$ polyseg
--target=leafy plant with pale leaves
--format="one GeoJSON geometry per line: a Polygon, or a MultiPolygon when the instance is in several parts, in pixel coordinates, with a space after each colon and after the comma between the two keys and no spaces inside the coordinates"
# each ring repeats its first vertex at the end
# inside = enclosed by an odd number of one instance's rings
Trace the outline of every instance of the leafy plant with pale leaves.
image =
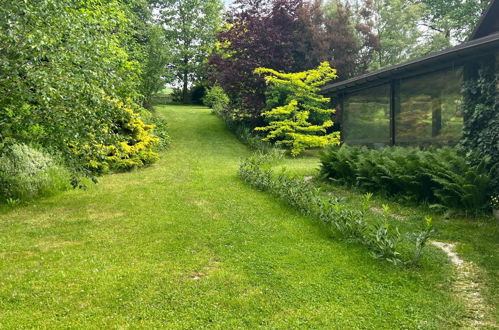
{"type": "Polygon", "coordinates": [[[337,77],[335,69],[331,68],[328,62],[323,62],[315,69],[297,73],[282,73],[272,69],[264,68],[256,68],[255,73],[264,76],[269,89],[267,96],[267,105],[276,106],[262,114],[268,122],[268,126],[255,128],[259,131],[268,132],[263,141],[270,141],[289,148],[292,155],[298,155],[308,148],[316,148],[331,145],[340,145],[340,132],[327,132],[334,124],[330,117],[335,111],[329,108],[330,99],[318,94],[320,87],[337,77]],[[276,103],[275,98],[283,101],[276,103]]]}
{"type": "MultiPolygon", "coordinates": [[[[404,237],[397,228],[389,225],[388,218],[390,211],[388,207],[384,206],[385,213],[380,220],[373,224],[366,220],[366,210],[350,209],[341,204],[341,199],[336,196],[325,195],[321,190],[300,178],[290,176],[284,172],[277,174],[271,169],[271,165],[278,157],[272,154],[258,154],[247,159],[242,162],[239,169],[239,176],[247,183],[260,190],[269,192],[298,210],[305,215],[314,216],[336,233],[343,237],[357,241],[368,249],[374,257],[394,263],[400,263],[415,264],[419,263],[422,251],[433,232],[431,221],[426,220],[425,226],[422,230],[405,236],[416,238],[415,243],[409,242],[412,247],[411,252],[412,256],[404,257],[401,252],[400,243],[404,237]]],[[[371,197],[367,195],[365,199],[368,204],[371,197]]]]}

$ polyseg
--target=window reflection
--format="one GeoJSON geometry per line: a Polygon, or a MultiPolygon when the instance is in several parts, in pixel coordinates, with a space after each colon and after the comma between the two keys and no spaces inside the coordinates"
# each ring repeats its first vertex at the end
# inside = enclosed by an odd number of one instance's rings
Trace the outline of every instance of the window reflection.
{"type": "Polygon", "coordinates": [[[390,87],[389,84],[363,90],[357,93],[349,95],[344,99],[343,106],[343,120],[342,131],[344,141],[349,144],[357,144],[370,145],[376,147],[390,144],[390,87]]]}
{"type": "Polygon", "coordinates": [[[455,145],[461,137],[463,123],[462,98],[460,92],[462,84],[462,69],[438,72],[400,81],[399,96],[400,104],[396,108],[395,125],[396,137],[395,135],[396,144],[405,145],[455,145]]]}

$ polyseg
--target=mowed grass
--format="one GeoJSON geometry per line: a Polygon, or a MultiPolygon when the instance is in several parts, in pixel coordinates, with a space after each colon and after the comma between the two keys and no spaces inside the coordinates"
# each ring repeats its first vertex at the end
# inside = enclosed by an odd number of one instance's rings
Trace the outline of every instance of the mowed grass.
{"type": "MultiPolygon", "coordinates": [[[[34,204],[0,212],[0,328],[251,328],[262,327],[275,328],[380,329],[411,328],[440,329],[457,327],[464,316],[464,306],[451,292],[453,269],[442,252],[425,257],[420,268],[401,267],[375,260],[361,246],[333,238],[311,218],[304,217],[269,195],[252,189],[239,180],[237,173],[239,160],[251,153],[227,131],[222,121],[203,108],[175,106],[164,106],[157,109],[169,121],[173,144],[155,166],[131,173],[104,176],[100,183],[84,191],[71,191],[34,204]]],[[[294,161],[287,161],[292,168],[294,161]]]]}
{"type": "MultiPolygon", "coordinates": [[[[461,211],[438,212],[425,205],[417,205],[374,193],[370,202],[371,208],[366,214],[366,221],[377,222],[379,220],[383,205],[388,205],[393,216],[389,220],[392,226],[398,227],[402,233],[415,232],[421,228],[423,219],[428,215],[432,218],[435,231],[432,236],[433,240],[450,243],[456,246],[455,252],[466,262],[471,262],[478,266],[472,280],[478,283],[479,292],[483,297],[488,309],[487,314],[483,316],[488,325],[495,325],[495,329],[499,327],[499,252],[499,222],[490,214],[467,214],[461,211]]],[[[291,162],[288,160],[276,165],[275,172],[284,170],[292,176],[313,178],[312,184],[321,188],[323,192],[340,198],[341,205],[350,209],[362,209],[365,202],[365,192],[353,187],[348,187],[321,180],[320,175],[320,160],[317,151],[296,159],[291,162]]],[[[430,245],[425,248],[427,254],[442,253],[435,247],[430,245]]]]}

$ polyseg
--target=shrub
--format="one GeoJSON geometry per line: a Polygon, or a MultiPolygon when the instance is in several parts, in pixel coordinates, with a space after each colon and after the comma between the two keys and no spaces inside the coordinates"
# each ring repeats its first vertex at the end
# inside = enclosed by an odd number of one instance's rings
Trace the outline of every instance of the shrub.
{"type": "Polygon", "coordinates": [[[32,200],[38,197],[48,196],[69,188],[70,176],[68,171],[61,165],[54,161],[53,157],[24,144],[14,144],[5,150],[0,159],[0,198],[5,201],[16,201],[14,200],[27,201],[32,200]]]}
{"type": "Polygon", "coordinates": [[[139,168],[154,163],[159,157],[155,149],[160,139],[153,134],[154,125],[145,124],[137,113],[120,102],[117,106],[120,110],[121,116],[116,122],[115,133],[116,137],[112,141],[112,143],[101,142],[96,140],[86,144],[74,144],[72,149],[76,157],[84,160],[84,165],[91,173],[102,174],[112,171],[125,171],[139,168]]]}
{"type": "Polygon", "coordinates": [[[136,11],[123,1],[67,1],[49,0],[37,3],[10,0],[1,2],[0,9],[0,91],[0,144],[8,140],[7,144],[22,143],[29,145],[39,145],[46,150],[56,150],[72,170],[81,170],[85,176],[96,175],[86,170],[87,157],[75,157],[81,150],[74,152],[75,148],[96,144],[119,146],[120,142],[129,140],[130,136],[120,136],[119,132],[128,132],[118,125],[126,114],[120,109],[122,102],[135,110],[139,109],[141,75],[145,46],[149,37],[146,31],[148,24],[138,27],[137,20],[146,20],[147,13],[141,9],[136,11]]]}
{"type": "Polygon", "coordinates": [[[499,86],[499,62],[496,61],[496,55],[491,54],[480,60],[466,65],[464,69],[464,75],[465,79],[462,90],[463,96],[463,103],[464,121],[463,134],[460,144],[467,151],[467,155],[470,162],[476,165],[482,160],[488,158],[488,169],[491,174],[493,194],[499,194],[499,94],[497,86],[499,86]]]}
{"type": "Polygon", "coordinates": [[[222,87],[218,86],[213,86],[207,90],[206,94],[203,98],[203,104],[211,108],[212,108],[213,113],[217,114],[221,114],[225,110],[226,110],[228,106],[230,101],[228,96],[224,91],[222,87]]]}
{"type": "Polygon", "coordinates": [[[167,121],[156,114],[150,114],[150,112],[147,116],[143,116],[148,124],[153,126],[152,134],[159,139],[158,140],[155,145],[154,150],[157,151],[161,151],[166,150],[168,146],[171,142],[171,138],[168,132],[168,125],[167,121]]]}
{"type": "Polygon", "coordinates": [[[327,132],[334,124],[331,117],[335,110],[329,109],[330,99],[319,94],[320,87],[337,77],[336,70],[331,68],[328,62],[323,62],[315,69],[297,73],[282,73],[271,69],[263,68],[256,69],[255,73],[265,76],[265,80],[268,86],[267,99],[267,111],[262,114],[268,122],[267,126],[255,128],[256,130],[268,132],[264,140],[284,146],[289,149],[293,156],[298,155],[308,148],[316,148],[331,145],[339,145],[340,141],[339,132],[327,132]]]}
{"type": "Polygon", "coordinates": [[[201,105],[203,104],[203,98],[205,97],[207,90],[206,86],[202,84],[196,84],[191,88],[189,92],[190,96],[190,101],[192,104],[201,105]]]}
{"type": "Polygon", "coordinates": [[[170,136],[168,132],[168,126],[167,121],[163,119],[156,116],[153,116],[151,120],[150,121],[154,126],[153,133],[159,140],[156,144],[155,150],[161,151],[166,150],[166,149],[171,142],[171,140],[170,136]]]}
{"type": "Polygon", "coordinates": [[[321,154],[321,174],[323,178],[342,184],[356,186],[367,191],[384,193],[389,196],[398,196],[411,201],[419,203],[423,202],[455,209],[478,210],[486,207],[490,194],[490,178],[483,163],[477,166],[469,165],[464,158],[460,156],[456,150],[451,148],[446,148],[424,151],[414,148],[389,147],[378,150],[372,150],[365,147],[352,147],[344,145],[340,148],[329,148],[321,154]]]}
{"type": "Polygon", "coordinates": [[[182,103],[183,101],[183,94],[182,89],[178,88],[174,88],[171,94],[171,98],[172,102],[177,103],[182,103]]]}
{"type": "MultiPolygon", "coordinates": [[[[269,165],[276,156],[271,154],[264,155],[260,154],[249,158],[243,161],[239,170],[240,177],[246,182],[260,190],[269,192],[296,208],[303,214],[316,217],[323,223],[333,230],[346,238],[355,239],[371,251],[374,257],[397,263],[403,261],[399,246],[399,242],[404,238],[397,228],[393,228],[387,223],[388,210],[380,223],[370,224],[364,219],[366,210],[348,209],[340,205],[338,197],[324,195],[320,189],[316,188],[302,179],[289,177],[285,172],[275,175],[269,165]]],[[[423,249],[432,232],[431,221],[426,220],[425,227],[420,231],[405,236],[412,238],[411,244],[412,248],[411,252],[412,256],[406,259],[406,263],[418,263],[423,249]]]]}

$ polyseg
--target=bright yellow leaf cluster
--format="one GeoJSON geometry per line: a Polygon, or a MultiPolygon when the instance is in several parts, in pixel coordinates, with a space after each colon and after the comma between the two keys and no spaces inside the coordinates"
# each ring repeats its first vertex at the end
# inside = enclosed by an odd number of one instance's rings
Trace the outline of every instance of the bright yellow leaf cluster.
{"type": "Polygon", "coordinates": [[[121,112],[121,119],[117,122],[117,126],[121,131],[122,139],[116,143],[110,144],[100,143],[96,140],[91,144],[86,144],[82,145],[72,144],[74,154],[86,160],[86,166],[94,172],[101,173],[105,173],[111,171],[124,171],[144,166],[152,163],[158,160],[158,154],[154,150],[155,146],[160,140],[152,134],[155,125],[146,125],[133,110],[121,102],[113,100],[109,100],[116,109],[121,112]]]}
{"type": "Polygon", "coordinates": [[[337,77],[335,69],[331,68],[328,62],[323,62],[315,69],[297,73],[282,73],[272,69],[264,68],[257,68],[254,73],[265,76],[265,80],[270,89],[275,88],[286,91],[288,95],[288,103],[282,106],[278,106],[262,114],[269,122],[266,127],[257,127],[256,130],[268,132],[264,139],[289,148],[292,155],[298,155],[308,148],[318,148],[330,145],[338,145],[340,141],[340,132],[327,133],[327,129],[334,125],[331,116],[335,111],[329,108],[330,99],[319,94],[320,87],[337,77]],[[322,118],[327,118],[313,125],[310,121],[312,115],[322,118]]]}

